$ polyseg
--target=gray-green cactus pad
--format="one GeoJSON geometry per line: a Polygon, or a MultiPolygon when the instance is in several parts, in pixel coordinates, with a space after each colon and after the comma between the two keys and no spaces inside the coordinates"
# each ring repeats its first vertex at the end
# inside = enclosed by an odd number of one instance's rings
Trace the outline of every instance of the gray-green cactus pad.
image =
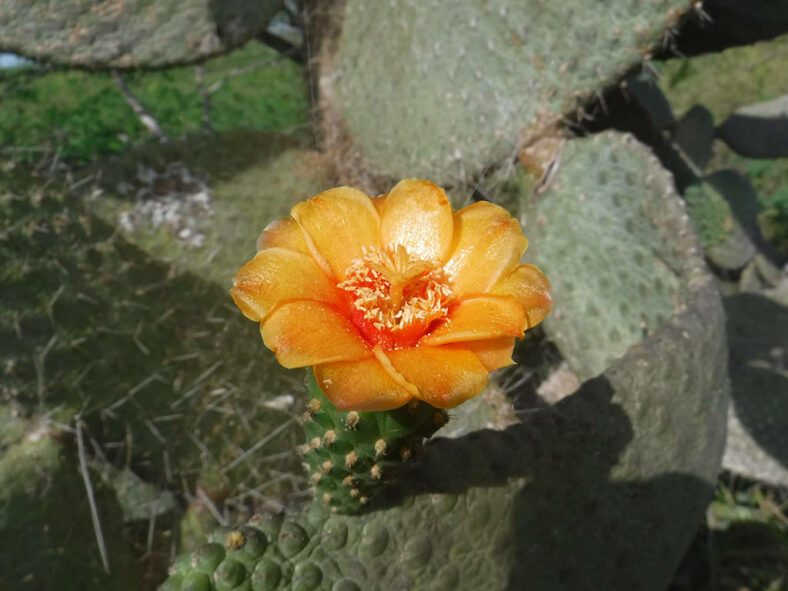
{"type": "Polygon", "coordinates": [[[373,171],[395,177],[423,176],[444,185],[470,178],[513,154],[525,132],[572,110],[583,99],[616,79],[660,41],[666,29],[688,5],[685,0],[657,0],[646,3],[634,0],[607,2],[603,11],[593,2],[566,3],[531,0],[521,2],[485,3],[474,0],[448,2],[347,0],[338,51],[332,62],[334,70],[323,77],[328,97],[333,97],[352,141],[373,171]]]}
{"type": "Polygon", "coordinates": [[[237,47],[265,29],[270,20],[283,4],[282,0],[264,0],[253,2],[241,0],[148,0],[129,2],[118,0],[59,0],[55,2],[40,0],[0,0],[0,50],[70,66],[93,68],[155,68],[197,62],[237,47]]]}
{"type": "Polygon", "coordinates": [[[650,152],[631,137],[606,133],[592,138],[568,142],[558,157],[557,172],[543,193],[532,199],[526,197],[525,230],[531,244],[527,260],[540,266],[553,284],[555,308],[544,324],[547,334],[557,345],[573,370],[583,379],[596,375],[682,307],[686,293],[686,278],[702,267],[695,236],[668,174],[650,152]]]}

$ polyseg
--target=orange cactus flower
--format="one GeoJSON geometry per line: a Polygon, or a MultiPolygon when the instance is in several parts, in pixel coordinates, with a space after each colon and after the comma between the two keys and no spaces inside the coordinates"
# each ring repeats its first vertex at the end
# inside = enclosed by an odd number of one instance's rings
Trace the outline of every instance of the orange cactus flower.
{"type": "Polygon", "coordinates": [[[257,255],[236,273],[231,295],[245,316],[261,324],[262,339],[285,368],[313,366],[317,383],[338,409],[366,411],[394,409],[416,397],[438,408],[453,408],[484,390],[490,371],[510,365],[515,339],[542,320],[553,306],[549,282],[536,266],[518,263],[528,245],[519,225],[503,208],[481,201],[454,213],[443,189],[425,180],[405,179],[385,195],[374,199],[352,187],[333,188],[293,207],[290,219],[274,221],[260,236],[257,255]]]}

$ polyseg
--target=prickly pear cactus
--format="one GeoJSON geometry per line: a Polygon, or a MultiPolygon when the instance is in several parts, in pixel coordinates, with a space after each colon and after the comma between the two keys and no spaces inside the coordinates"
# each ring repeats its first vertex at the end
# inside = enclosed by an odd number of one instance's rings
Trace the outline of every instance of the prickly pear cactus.
{"type": "Polygon", "coordinates": [[[524,222],[531,229],[534,261],[557,279],[554,286],[555,298],[563,305],[546,321],[545,328],[576,373],[584,380],[597,374],[680,309],[687,290],[681,279],[687,265],[699,265],[691,227],[677,222],[683,215],[671,179],[653,155],[630,137],[607,133],[587,139],[568,142],[556,157],[559,171],[537,197],[526,196],[524,222]]]}
{"type": "Polygon", "coordinates": [[[515,153],[519,143],[538,128],[573,110],[579,102],[609,84],[644,57],[689,6],[686,0],[657,0],[645,3],[633,0],[609,1],[603,10],[595,3],[576,2],[571,4],[539,1],[482,3],[475,0],[463,0],[449,3],[406,0],[370,3],[363,0],[347,0],[336,56],[325,56],[322,80],[324,107],[341,119],[353,144],[368,167],[378,174],[395,177],[422,176],[444,185],[472,178],[515,153]]]}
{"type": "MultiPolygon", "coordinates": [[[[488,589],[622,588],[663,589],[678,564],[711,495],[724,444],[728,388],[723,314],[720,299],[704,269],[692,228],[666,176],[646,149],[627,136],[606,133],[596,138],[571,141],[561,156],[552,186],[535,198],[537,205],[570,198],[557,190],[564,178],[604,220],[626,212],[634,228],[588,224],[573,232],[544,232],[542,253],[563,251],[563,259],[577,260],[606,233],[611,235],[601,244],[618,252],[618,268],[602,255],[577,268],[553,270],[555,295],[568,293],[561,284],[570,282],[603,290],[590,301],[611,300],[616,305],[628,296],[600,285],[609,273],[647,266],[665,283],[652,303],[659,307],[651,324],[631,334],[632,343],[607,341],[603,316],[590,318],[585,308],[568,297],[556,298],[557,306],[578,323],[577,336],[594,345],[566,355],[573,367],[603,367],[573,393],[551,407],[513,417],[507,398],[483,395],[475,403],[484,417],[509,417],[486,429],[455,430],[453,436],[432,438],[420,456],[399,469],[396,480],[360,515],[335,514],[321,504],[289,507],[285,514],[256,518],[244,527],[218,530],[204,547],[177,559],[162,589],[185,589],[192,583],[206,589],[488,589]],[[588,169],[602,171],[603,164],[610,177],[603,183],[588,169]],[[592,349],[606,349],[601,362],[592,349]],[[613,199],[624,188],[628,196],[613,199]]],[[[552,220],[528,216],[526,232],[552,220]]],[[[570,204],[580,217],[589,215],[580,199],[570,204]]],[[[640,310],[633,308],[626,319],[639,318],[640,310]]]]}
{"type": "Polygon", "coordinates": [[[0,5],[0,50],[65,65],[92,68],[154,68],[198,62],[238,47],[265,29],[268,23],[283,4],[282,0],[269,0],[246,2],[242,0],[218,1],[191,0],[185,1],[128,2],[113,0],[59,0],[55,2],[16,0],[1,0],[0,5]]]}

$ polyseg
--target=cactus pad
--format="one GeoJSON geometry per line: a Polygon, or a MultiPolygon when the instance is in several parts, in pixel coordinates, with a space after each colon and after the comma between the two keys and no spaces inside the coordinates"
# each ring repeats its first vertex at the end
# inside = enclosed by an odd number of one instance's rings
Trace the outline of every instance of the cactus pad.
{"type": "Polygon", "coordinates": [[[448,3],[399,0],[372,3],[361,0],[347,0],[338,52],[329,60],[334,70],[323,77],[325,96],[332,100],[347,128],[350,139],[373,172],[397,178],[423,176],[445,186],[479,175],[485,168],[513,155],[525,132],[573,110],[581,100],[614,80],[644,56],[688,5],[687,0],[657,0],[645,3],[634,0],[609,1],[601,11],[596,3],[563,3],[532,0],[516,3],[483,3],[476,0],[464,0],[448,3]]]}
{"type": "Polygon", "coordinates": [[[607,133],[595,137],[568,142],[560,154],[556,175],[543,193],[526,201],[525,224],[532,246],[528,256],[552,279],[556,310],[546,321],[545,330],[556,343],[574,371],[583,379],[596,375],[682,307],[686,290],[682,288],[682,277],[690,264],[701,265],[695,252],[695,237],[669,176],[650,152],[629,136],[607,133]]]}
{"type": "Polygon", "coordinates": [[[36,0],[0,0],[0,50],[69,66],[97,69],[102,68],[156,68],[198,62],[241,45],[265,29],[268,23],[283,4],[282,0],[266,0],[255,2],[210,0],[124,2],[116,0],[59,0],[55,2],[36,0]]]}

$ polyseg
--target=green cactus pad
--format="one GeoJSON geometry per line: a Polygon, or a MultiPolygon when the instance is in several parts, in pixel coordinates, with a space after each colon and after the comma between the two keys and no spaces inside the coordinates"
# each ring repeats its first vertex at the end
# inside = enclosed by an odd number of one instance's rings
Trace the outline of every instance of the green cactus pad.
{"type": "Polygon", "coordinates": [[[511,157],[527,134],[573,110],[585,99],[617,79],[661,41],[666,31],[689,6],[686,0],[657,0],[645,3],[635,0],[608,2],[602,11],[597,4],[585,2],[564,3],[535,0],[513,3],[481,3],[475,0],[440,3],[411,0],[376,2],[348,0],[344,9],[344,20],[336,54],[327,60],[333,70],[323,76],[325,102],[330,100],[346,127],[350,140],[373,172],[397,178],[421,176],[447,186],[477,176],[488,167],[511,157]]]}
{"type": "Polygon", "coordinates": [[[558,168],[552,181],[539,196],[527,199],[524,214],[526,233],[530,240],[529,261],[539,265],[552,282],[555,307],[544,323],[548,335],[557,345],[574,371],[583,379],[594,376],[682,308],[686,291],[680,278],[692,260],[680,253],[697,248],[695,236],[668,174],[649,151],[631,137],[613,133],[606,133],[592,138],[568,142],[558,157],[558,168]]]}
{"type": "Polygon", "coordinates": [[[446,412],[418,401],[390,411],[370,412],[340,411],[325,397],[310,370],[307,375],[308,403],[302,418],[306,441],[301,449],[316,499],[335,512],[355,514],[369,505],[377,493],[394,479],[401,466],[421,450],[424,441],[449,420],[446,412]]]}
{"type": "Polygon", "coordinates": [[[255,2],[233,1],[177,0],[134,2],[97,2],[90,0],[59,0],[55,2],[36,0],[0,0],[0,51],[11,52],[64,65],[95,69],[122,68],[126,69],[155,68],[198,62],[241,45],[265,29],[269,21],[282,6],[282,0],[266,0],[255,2]]]}

